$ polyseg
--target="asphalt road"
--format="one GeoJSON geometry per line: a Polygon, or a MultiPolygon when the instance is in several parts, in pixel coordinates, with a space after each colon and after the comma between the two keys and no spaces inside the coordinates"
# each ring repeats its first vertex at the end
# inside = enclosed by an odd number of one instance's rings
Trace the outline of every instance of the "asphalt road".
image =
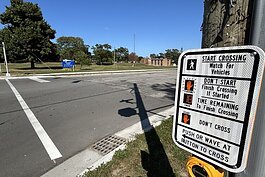
{"type": "Polygon", "coordinates": [[[44,146],[38,137],[33,127],[13,92],[8,84],[5,80],[0,80],[0,176],[25,177],[32,177],[39,176],[106,136],[110,135],[131,125],[139,121],[139,117],[136,112],[126,112],[126,110],[132,110],[136,108],[135,96],[133,92],[134,84],[136,84],[142,97],[144,105],[149,116],[160,112],[173,106],[176,74],[176,70],[168,70],[168,71],[148,73],[114,74],[82,76],[78,77],[62,77],[44,78],[45,82],[42,83],[28,78],[22,79],[11,79],[10,81],[20,94],[43,128],[62,155],[63,156],[52,161],[44,146]]]}

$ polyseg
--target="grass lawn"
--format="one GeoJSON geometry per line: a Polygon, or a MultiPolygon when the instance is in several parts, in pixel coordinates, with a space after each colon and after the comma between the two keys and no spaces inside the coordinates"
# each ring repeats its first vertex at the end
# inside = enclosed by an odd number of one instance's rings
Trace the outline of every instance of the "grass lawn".
{"type": "Polygon", "coordinates": [[[188,177],[185,167],[189,154],[186,152],[178,148],[173,142],[171,137],[172,129],[172,118],[167,120],[163,121],[161,125],[150,131],[144,134],[138,135],[134,141],[128,143],[126,150],[120,150],[116,152],[112,160],[93,171],[87,172],[83,177],[107,177],[111,176],[124,177],[154,176],[163,177],[173,176],[180,177],[188,177]],[[154,140],[148,143],[147,144],[147,140],[154,140]],[[159,147],[159,144],[162,145],[162,147],[159,147]],[[157,139],[160,141],[158,143],[157,139]]]}
{"type": "MultiPolygon", "coordinates": [[[[40,74],[55,73],[72,72],[72,69],[63,69],[60,62],[48,62],[43,64],[41,63],[35,63],[35,69],[31,69],[30,67],[30,63],[9,63],[8,66],[11,76],[16,76],[27,75],[40,74]]],[[[125,70],[129,70],[148,69],[156,69],[171,68],[169,67],[163,67],[151,66],[138,63],[133,66],[131,63],[117,63],[119,64],[111,65],[98,65],[94,64],[90,66],[86,66],[86,65],[82,66],[82,69],[80,69],[80,65],[76,65],[75,71],[77,72],[102,71],[125,70]]],[[[6,71],[5,65],[2,62],[1,67],[1,71],[0,75],[5,75],[6,71]]]]}

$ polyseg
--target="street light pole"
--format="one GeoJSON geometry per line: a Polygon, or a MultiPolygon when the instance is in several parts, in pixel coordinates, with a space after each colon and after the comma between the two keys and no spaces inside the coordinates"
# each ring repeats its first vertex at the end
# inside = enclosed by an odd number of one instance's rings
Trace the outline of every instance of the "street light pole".
{"type": "Polygon", "coordinates": [[[7,59],[6,55],[5,46],[4,42],[2,42],[3,50],[5,62],[6,68],[6,76],[9,77],[10,75],[8,68],[7,59]]]}

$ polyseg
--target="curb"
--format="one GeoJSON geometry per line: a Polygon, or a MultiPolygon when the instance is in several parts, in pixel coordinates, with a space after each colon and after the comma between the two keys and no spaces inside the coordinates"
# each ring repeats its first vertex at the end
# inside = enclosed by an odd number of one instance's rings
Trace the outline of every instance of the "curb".
{"type": "Polygon", "coordinates": [[[64,77],[79,76],[96,75],[113,74],[118,74],[127,73],[125,74],[133,73],[144,72],[142,73],[155,72],[164,72],[170,70],[176,70],[176,68],[169,68],[165,69],[152,69],[134,70],[125,70],[107,71],[102,71],[84,72],[74,72],[58,73],[42,74],[38,74],[26,76],[0,76],[0,80],[3,79],[20,79],[34,77],[42,78],[55,77],[59,77],[57,76],[64,77]]]}
{"type": "MultiPolygon", "coordinates": [[[[162,121],[167,119],[171,117],[170,116],[174,114],[174,107],[175,109],[174,105],[172,108],[166,110],[159,113],[159,114],[164,116],[167,118],[161,118],[161,116],[157,115],[152,116],[148,118],[150,122],[150,126],[145,128],[143,131],[142,127],[141,122],[139,122],[125,129],[114,134],[115,135],[124,138],[129,142],[134,140],[136,135],[139,134],[150,131],[153,128],[160,125],[162,121]]],[[[116,151],[126,149],[126,144],[124,144],[117,147],[117,148],[106,155],[102,157],[91,165],[85,170],[81,173],[76,176],[78,177],[82,177],[86,172],[95,170],[97,168],[103,164],[104,164],[112,160],[112,158],[116,151]]]]}
{"type": "Polygon", "coordinates": [[[75,72],[59,73],[43,74],[37,74],[34,76],[49,76],[66,75],[86,75],[101,74],[118,73],[122,73],[129,72],[127,73],[134,72],[138,72],[159,71],[173,70],[176,68],[169,68],[167,69],[150,69],[134,70],[123,70],[107,71],[99,71],[83,72],[75,72]]]}
{"type": "MultiPolygon", "coordinates": [[[[126,144],[123,144],[118,147],[109,153],[105,155],[104,156],[95,151],[90,147],[88,147],[84,150],[65,161],[61,164],[53,168],[41,176],[42,177],[72,177],[74,176],[81,177],[87,172],[93,170],[106,163],[112,160],[112,158],[116,151],[120,150],[124,150],[126,148],[126,144]]],[[[150,116],[148,119],[149,119],[150,125],[145,127],[143,131],[142,126],[143,123],[144,125],[144,122],[140,122],[136,123],[131,126],[120,131],[114,134],[115,135],[122,138],[126,139],[128,142],[134,140],[136,135],[144,133],[161,124],[162,121],[167,119],[171,117],[169,116],[174,114],[174,107],[173,107],[161,112],[157,115],[150,116]],[[162,115],[166,117],[166,118],[159,116],[160,115],[162,115]]]]}

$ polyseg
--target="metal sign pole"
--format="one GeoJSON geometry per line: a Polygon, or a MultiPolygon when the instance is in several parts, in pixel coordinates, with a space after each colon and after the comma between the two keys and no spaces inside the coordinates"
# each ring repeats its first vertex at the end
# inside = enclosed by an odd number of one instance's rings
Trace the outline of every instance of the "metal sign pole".
{"type": "Polygon", "coordinates": [[[6,68],[6,76],[10,76],[10,74],[8,68],[7,59],[6,54],[4,41],[3,43],[2,41],[3,49],[4,56],[6,68]]]}
{"type": "MultiPolygon", "coordinates": [[[[254,126],[250,151],[248,159],[248,163],[246,168],[243,172],[236,174],[232,174],[229,176],[242,177],[265,177],[265,170],[264,166],[265,162],[265,152],[264,154],[265,140],[264,136],[265,134],[265,94],[264,89],[265,91],[265,77],[263,76],[262,84],[256,117],[255,125],[254,126]]],[[[258,46],[264,50],[265,50],[265,0],[254,0],[253,12],[252,16],[251,25],[249,44],[258,46]]]]}

